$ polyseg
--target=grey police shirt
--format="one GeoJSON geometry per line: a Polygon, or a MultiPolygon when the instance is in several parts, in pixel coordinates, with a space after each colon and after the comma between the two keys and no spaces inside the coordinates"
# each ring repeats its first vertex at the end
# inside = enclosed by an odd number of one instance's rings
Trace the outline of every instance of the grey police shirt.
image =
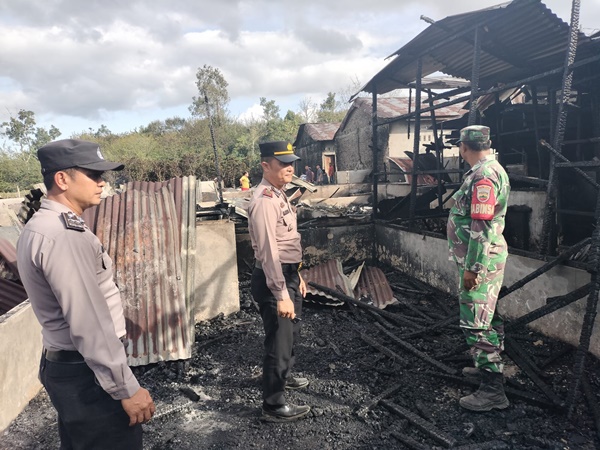
{"type": "Polygon", "coordinates": [[[47,350],[76,350],[81,353],[103,389],[114,399],[118,400],[132,397],[140,387],[127,363],[126,353],[119,338],[125,335],[125,320],[119,291],[113,279],[112,261],[98,239],[68,207],[57,202],[44,199],[39,210],[24,227],[17,245],[18,270],[35,314],[42,327],[43,345],[47,350]]]}

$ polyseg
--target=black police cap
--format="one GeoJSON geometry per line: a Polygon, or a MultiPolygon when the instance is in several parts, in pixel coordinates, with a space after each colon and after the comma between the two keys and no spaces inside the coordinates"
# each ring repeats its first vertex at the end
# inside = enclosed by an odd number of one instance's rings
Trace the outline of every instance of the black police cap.
{"type": "Polygon", "coordinates": [[[291,143],[287,141],[273,141],[271,142],[260,143],[259,145],[261,157],[273,157],[284,163],[290,163],[300,159],[297,155],[294,154],[294,149],[291,143]]]}
{"type": "Polygon", "coordinates": [[[37,153],[42,169],[42,175],[57,171],[75,167],[83,168],[98,171],[121,170],[125,167],[123,164],[105,160],[97,143],[75,139],[66,139],[51,142],[38,149],[37,153]]]}

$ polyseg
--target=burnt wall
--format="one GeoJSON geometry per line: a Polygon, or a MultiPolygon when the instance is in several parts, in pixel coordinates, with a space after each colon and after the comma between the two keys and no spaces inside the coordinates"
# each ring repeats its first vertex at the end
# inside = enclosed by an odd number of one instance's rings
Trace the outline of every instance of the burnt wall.
{"type": "MultiPolygon", "coordinates": [[[[337,258],[344,262],[367,260],[371,258],[373,241],[373,225],[359,225],[349,224],[300,230],[304,256],[303,262],[308,265],[313,265],[331,259],[337,258]]],[[[238,269],[239,273],[249,273],[254,257],[250,237],[246,228],[240,228],[236,234],[238,269]]]]}

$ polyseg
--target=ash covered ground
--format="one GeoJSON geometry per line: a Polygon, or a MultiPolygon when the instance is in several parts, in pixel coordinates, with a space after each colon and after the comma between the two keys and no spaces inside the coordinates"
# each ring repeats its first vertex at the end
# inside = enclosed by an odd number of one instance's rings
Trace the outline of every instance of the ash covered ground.
{"type": "MultiPolygon", "coordinates": [[[[531,395],[527,400],[508,393],[512,405],[506,410],[475,414],[459,408],[458,399],[476,389],[477,381],[463,378],[459,369],[470,364],[461,333],[455,324],[414,337],[415,326],[425,326],[459,311],[452,299],[396,272],[386,272],[389,281],[405,291],[396,296],[401,302],[385,309],[409,320],[404,327],[355,306],[332,307],[305,302],[302,337],[297,347],[296,375],[307,377],[311,383],[307,389],[289,392],[289,401],[313,406],[307,419],[285,424],[266,423],[260,419],[261,393],[260,383],[263,333],[261,319],[251,299],[248,280],[241,282],[241,311],[228,317],[220,317],[196,325],[196,340],[192,359],[185,363],[166,363],[135,369],[141,383],[151,391],[157,405],[157,416],[145,426],[145,449],[374,449],[405,448],[420,449],[453,447],[475,449],[600,449],[600,442],[588,404],[581,394],[572,420],[567,420],[565,411],[552,405],[552,401],[507,357],[507,387],[531,395]],[[399,337],[432,359],[428,361],[397,344],[387,332],[399,337]],[[446,378],[434,360],[459,371],[455,379],[446,378]],[[393,353],[384,354],[373,345],[382,345],[393,353]],[[378,396],[387,391],[385,399],[377,404],[378,396]]],[[[522,328],[513,334],[514,342],[540,370],[539,379],[560,398],[566,399],[571,380],[575,349],[522,328]]],[[[59,444],[55,412],[43,390],[0,437],[0,449],[57,449],[59,444]]],[[[600,363],[590,355],[587,360],[586,380],[596,403],[600,401],[600,363]]]]}

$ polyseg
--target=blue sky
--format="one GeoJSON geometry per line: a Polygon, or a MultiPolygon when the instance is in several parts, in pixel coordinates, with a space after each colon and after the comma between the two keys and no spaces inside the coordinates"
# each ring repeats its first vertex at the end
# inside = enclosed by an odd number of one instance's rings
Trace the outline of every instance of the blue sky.
{"type": "MultiPolygon", "coordinates": [[[[0,61],[0,123],[23,109],[34,111],[39,125],[48,128],[52,123],[62,131],[62,139],[90,128],[96,130],[103,124],[116,133],[126,132],[154,121],[176,116],[189,117],[188,107],[196,93],[195,72],[205,64],[219,68],[229,83],[230,111],[235,118],[259,114],[259,98],[276,100],[283,114],[289,109],[297,111],[303,98],[319,104],[329,91],[340,92],[367,81],[386,64],[385,58],[426,28],[427,24],[419,19],[422,14],[437,20],[448,16],[500,4],[499,0],[380,0],[376,2],[353,0],[265,0],[261,1],[151,0],[89,0],[85,2],[78,0],[3,0],[0,4],[0,40],[3,44],[0,61]]],[[[600,0],[581,0],[581,25],[586,35],[600,28],[600,0]]],[[[571,5],[570,0],[545,0],[545,4],[564,20],[569,22],[571,5]]]]}

